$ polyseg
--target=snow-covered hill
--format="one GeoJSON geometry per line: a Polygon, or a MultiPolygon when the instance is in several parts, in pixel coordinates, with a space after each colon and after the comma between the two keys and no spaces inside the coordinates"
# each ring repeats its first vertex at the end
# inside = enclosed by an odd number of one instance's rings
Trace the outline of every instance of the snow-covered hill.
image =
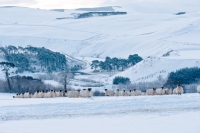
{"type": "Polygon", "coordinates": [[[150,0],[135,1],[125,0],[124,2],[118,1],[111,7],[87,8],[75,10],[46,10],[17,7],[1,7],[0,10],[0,45],[4,46],[8,45],[25,46],[29,45],[41,47],[42,46],[57,51],[61,51],[71,56],[80,57],[97,57],[104,58],[105,56],[126,58],[131,54],[138,54],[146,59],[146,61],[118,75],[130,76],[133,81],[144,79],[149,79],[149,77],[157,77],[159,72],[164,71],[162,75],[166,76],[168,72],[184,67],[197,66],[196,62],[200,57],[200,23],[199,25],[200,19],[200,2],[197,0],[186,1],[188,0],[179,0],[175,1],[171,0],[166,1],[150,0]],[[127,15],[121,15],[101,17],[97,16],[81,19],[76,19],[69,14],[90,12],[91,11],[120,11],[127,12],[127,15]],[[148,56],[156,57],[153,61],[149,61],[148,56]],[[186,12],[186,14],[180,15],[174,15],[179,12],[186,12]],[[162,58],[165,54],[170,53],[168,57],[162,58]],[[152,69],[149,71],[151,65],[157,69],[152,69]],[[136,75],[133,77],[130,75],[132,74],[136,75]],[[66,18],[64,19],[56,19],[58,18],[66,18]]]}

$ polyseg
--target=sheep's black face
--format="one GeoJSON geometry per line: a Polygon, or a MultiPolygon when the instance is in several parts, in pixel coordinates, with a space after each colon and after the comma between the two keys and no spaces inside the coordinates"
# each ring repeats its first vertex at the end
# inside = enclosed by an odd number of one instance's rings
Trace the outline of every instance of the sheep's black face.
{"type": "Polygon", "coordinates": [[[154,87],[153,90],[156,90],[154,87]]]}
{"type": "Polygon", "coordinates": [[[53,90],[50,91],[53,92],[53,90]]]}
{"type": "Polygon", "coordinates": [[[67,93],[67,90],[65,90],[65,93],[67,93]]]}
{"type": "Polygon", "coordinates": [[[15,94],[18,96],[20,94],[15,94]]]}
{"type": "Polygon", "coordinates": [[[136,91],[136,89],[133,90],[136,91]]]}
{"type": "Polygon", "coordinates": [[[130,90],[129,90],[130,92],[132,91],[130,90]]]}
{"type": "Polygon", "coordinates": [[[62,92],[62,90],[59,91],[62,92]]]}
{"type": "Polygon", "coordinates": [[[116,90],[119,91],[119,89],[116,90]]]}
{"type": "Polygon", "coordinates": [[[104,90],[107,91],[107,89],[104,90]]]}
{"type": "Polygon", "coordinates": [[[124,90],[123,90],[124,92],[126,91],[124,90]]]}
{"type": "Polygon", "coordinates": [[[89,93],[91,90],[92,89],[88,89],[89,93]]]}

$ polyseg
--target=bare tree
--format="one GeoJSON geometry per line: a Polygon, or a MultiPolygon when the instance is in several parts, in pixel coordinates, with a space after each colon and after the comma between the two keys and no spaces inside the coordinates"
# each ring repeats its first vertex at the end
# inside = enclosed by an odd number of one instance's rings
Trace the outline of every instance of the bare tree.
{"type": "Polygon", "coordinates": [[[60,81],[63,85],[64,86],[64,90],[69,90],[70,86],[71,79],[75,78],[74,77],[72,73],[71,73],[69,68],[67,66],[64,71],[59,74],[60,76],[60,81]]]}
{"type": "Polygon", "coordinates": [[[0,67],[1,65],[2,70],[5,74],[7,81],[10,92],[10,94],[12,89],[10,84],[9,77],[10,73],[9,72],[10,68],[14,68],[16,66],[12,63],[8,62],[0,62],[0,67]]]}

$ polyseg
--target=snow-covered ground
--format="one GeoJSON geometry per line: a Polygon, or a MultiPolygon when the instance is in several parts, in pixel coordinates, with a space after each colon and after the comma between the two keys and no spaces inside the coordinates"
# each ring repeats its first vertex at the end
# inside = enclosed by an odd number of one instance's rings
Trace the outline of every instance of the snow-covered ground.
{"type": "Polygon", "coordinates": [[[15,132],[16,133],[40,133],[45,132],[54,133],[58,132],[63,133],[67,131],[71,133],[77,133],[81,132],[85,133],[89,132],[104,133],[120,133],[129,132],[152,133],[158,132],[167,133],[171,132],[174,133],[180,132],[181,133],[186,133],[190,132],[195,133],[200,133],[199,123],[200,115],[200,94],[185,94],[181,96],[174,95],[166,96],[150,96],[128,97],[94,97],[87,99],[78,98],[78,99],[61,98],[49,99],[13,99],[11,94],[4,94],[0,93],[0,132],[5,133],[15,132]]]}

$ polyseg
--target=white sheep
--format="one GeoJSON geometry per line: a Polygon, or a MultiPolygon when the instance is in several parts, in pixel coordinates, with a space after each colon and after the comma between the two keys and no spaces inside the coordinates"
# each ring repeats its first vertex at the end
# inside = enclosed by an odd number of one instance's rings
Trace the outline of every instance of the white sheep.
{"type": "Polygon", "coordinates": [[[58,97],[62,97],[63,95],[63,94],[62,90],[60,90],[56,92],[56,96],[58,97]]]}
{"type": "Polygon", "coordinates": [[[172,93],[172,89],[170,89],[166,88],[165,90],[164,88],[164,94],[167,95],[171,95],[172,93]]]}
{"type": "Polygon", "coordinates": [[[27,90],[24,94],[24,98],[29,98],[29,92],[27,90]]]}
{"type": "Polygon", "coordinates": [[[86,98],[89,97],[89,93],[91,93],[86,89],[84,89],[80,91],[80,97],[86,98]]]}
{"type": "Polygon", "coordinates": [[[120,96],[120,93],[118,88],[115,93],[115,96],[120,96]]]}
{"type": "Polygon", "coordinates": [[[165,94],[164,87],[160,87],[162,88],[156,89],[156,95],[164,95],[165,94]]]}
{"type": "Polygon", "coordinates": [[[44,98],[44,91],[39,91],[37,99],[38,98],[44,98]]]}
{"type": "Polygon", "coordinates": [[[20,93],[19,98],[24,98],[24,93],[20,93]]]}
{"type": "Polygon", "coordinates": [[[38,90],[34,93],[33,98],[38,98],[39,91],[38,90]]]}
{"type": "Polygon", "coordinates": [[[153,89],[149,89],[146,91],[146,95],[155,95],[156,93],[156,89],[154,87],[153,89]]]}
{"type": "Polygon", "coordinates": [[[184,93],[183,88],[179,85],[178,84],[176,90],[178,95],[180,95],[184,93]]]}
{"type": "Polygon", "coordinates": [[[76,90],[78,91],[67,91],[67,96],[70,98],[78,98],[80,95],[80,90],[76,90]]]}
{"type": "Polygon", "coordinates": [[[19,98],[19,94],[16,94],[17,95],[12,97],[14,98],[19,98]]]}
{"type": "Polygon", "coordinates": [[[114,96],[115,94],[113,90],[109,90],[105,89],[105,96],[114,96]]]}
{"type": "MultiPolygon", "coordinates": [[[[132,96],[137,96],[142,95],[142,94],[141,90],[136,90],[135,88],[132,92],[132,96]]],[[[145,93],[144,92],[144,94],[145,94],[145,93]]]]}
{"type": "Polygon", "coordinates": [[[132,90],[130,90],[127,92],[127,96],[132,96],[132,90]]]}
{"type": "Polygon", "coordinates": [[[128,94],[124,89],[122,92],[121,90],[120,96],[128,96],[128,94]]]}
{"type": "Polygon", "coordinates": [[[200,95],[200,86],[197,87],[197,91],[200,95]]]}
{"type": "Polygon", "coordinates": [[[92,88],[88,88],[89,93],[89,97],[92,97],[93,95],[92,88]]]}

